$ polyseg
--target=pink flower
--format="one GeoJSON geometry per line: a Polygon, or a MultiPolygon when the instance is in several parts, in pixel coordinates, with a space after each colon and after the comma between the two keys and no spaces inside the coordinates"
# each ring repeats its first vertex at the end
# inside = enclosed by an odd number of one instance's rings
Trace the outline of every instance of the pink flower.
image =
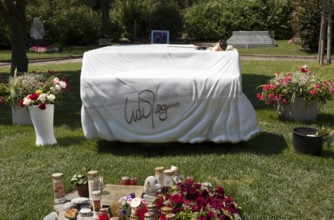
{"type": "Polygon", "coordinates": [[[315,90],[310,90],[310,94],[315,95],[317,94],[317,91],[315,90]]]}
{"type": "Polygon", "coordinates": [[[269,94],[268,95],[269,100],[270,99],[274,99],[275,97],[275,95],[271,93],[269,94]]]}
{"type": "Polygon", "coordinates": [[[334,87],[333,87],[329,89],[329,93],[332,94],[334,93],[334,87]]]}
{"type": "Polygon", "coordinates": [[[318,83],[317,82],[314,86],[314,88],[319,89],[323,88],[322,87],[322,84],[318,83]]]}

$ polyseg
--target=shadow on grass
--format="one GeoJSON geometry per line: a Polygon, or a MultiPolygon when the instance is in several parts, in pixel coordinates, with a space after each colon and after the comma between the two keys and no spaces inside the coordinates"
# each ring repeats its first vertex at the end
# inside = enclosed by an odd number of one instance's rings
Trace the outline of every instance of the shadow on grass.
{"type": "Polygon", "coordinates": [[[71,136],[66,136],[68,137],[64,137],[62,138],[56,137],[57,141],[57,143],[60,147],[64,147],[67,148],[65,147],[75,146],[73,145],[77,146],[81,144],[82,143],[86,142],[88,140],[83,136],[75,136],[77,137],[71,136]]]}
{"type": "Polygon", "coordinates": [[[136,155],[146,157],[173,156],[178,156],[182,155],[186,156],[193,155],[216,154],[241,153],[251,153],[263,155],[267,155],[280,154],[287,148],[287,144],[284,138],[280,136],[268,133],[261,133],[261,134],[246,142],[232,143],[220,143],[206,142],[193,144],[187,143],[180,143],[176,142],[168,143],[130,143],[114,141],[98,140],[98,152],[102,154],[104,153],[108,153],[120,156],[136,155]]]}
{"type": "Polygon", "coordinates": [[[261,88],[257,89],[258,86],[268,83],[268,81],[273,77],[263,76],[265,75],[249,74],[243,74],[242,77],[242,86],[243,92],[247,97],[252,104],[255,109],[266,109],[270,108],[270,107],[264,104],[263,101],[261,101],[256,98],[256,94],[261,91],[261,88]]]}

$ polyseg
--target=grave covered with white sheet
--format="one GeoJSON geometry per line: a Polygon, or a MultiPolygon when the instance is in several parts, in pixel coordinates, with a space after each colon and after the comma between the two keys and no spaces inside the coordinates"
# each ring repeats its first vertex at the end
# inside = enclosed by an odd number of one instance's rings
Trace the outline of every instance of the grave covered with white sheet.
{"type": "Polygon", "coordinates": [[[259,132],[254,108],[242,91],[242,78],[238,50],[217,52],[210,50],[198,50],[192,45],[124,45],[122,46],[111,46],[89,51],[84,53],[81,77],[81,95],[82,105],[81,116],[84,135],[90,139],[100,138],[111,141],[115,140],[126,142],[152,142],[158,143],[178,141],[192,143],[208,141],[218,142],[234,142],[247,141],[259,132]]]}

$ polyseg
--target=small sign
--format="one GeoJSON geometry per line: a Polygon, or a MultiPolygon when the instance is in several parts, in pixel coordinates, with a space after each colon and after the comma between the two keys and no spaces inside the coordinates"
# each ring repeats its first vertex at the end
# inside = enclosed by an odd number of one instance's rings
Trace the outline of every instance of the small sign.
{"type": "Polygon", "coordinates": [[[151,33],[151,44],[169,44],[169,31],[165,30],[152,30],[151,33]]]}
{"type": "Polygon", "coordinates": [[[115,202],[118,202],[120,198],[125,197],[131,193],[135,193],[136,197],[140,198],[142,195],[144,186],[132,185],[120,185],[106,184],[103,190],[102,195],[102,205],[110,205],[115,202]]]}

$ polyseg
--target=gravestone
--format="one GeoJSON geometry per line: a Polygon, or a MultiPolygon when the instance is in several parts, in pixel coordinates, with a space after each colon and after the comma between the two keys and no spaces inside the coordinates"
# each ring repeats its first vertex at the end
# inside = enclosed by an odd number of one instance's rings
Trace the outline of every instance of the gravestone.
{"type": "Polygon", "coordinates": [[[269,31],[233,31],[233,35],[227,40],[227,45],[232,45],[236,48],[247,48],[266,47],[275,47],[276,45],[276,41],[269,36],[269,31]]]}

